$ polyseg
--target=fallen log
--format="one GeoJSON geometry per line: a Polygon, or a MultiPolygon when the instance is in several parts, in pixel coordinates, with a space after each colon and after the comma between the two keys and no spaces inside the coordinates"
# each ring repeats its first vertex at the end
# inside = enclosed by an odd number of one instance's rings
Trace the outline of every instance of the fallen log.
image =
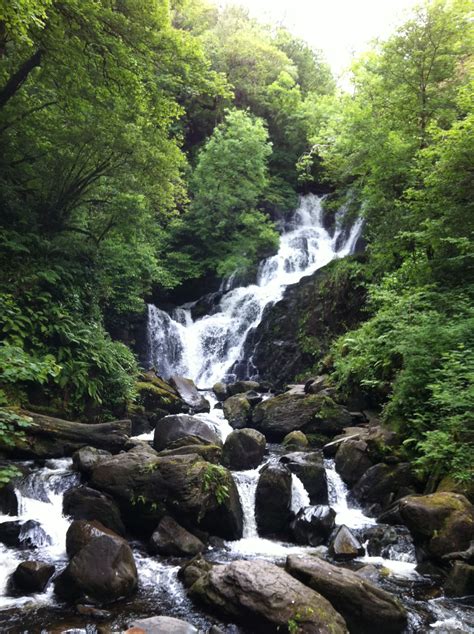
{"type": "Polygon", "coordinates": [[[131,428],[131,420],[118,420],[107,423],[89,424],[69,421],[24,410],[20,414],[28,419],[28,423],[25,427],[18,421],[8,421],[11,431],[8,435],[12,443],[0,435],[0,451],[10,458],[58,458],[70,455],[82,447],[91,446],[100,449],[105,449],[113,453],[117,453],[123,449],[125,444],[129,439],[131,428]]]}

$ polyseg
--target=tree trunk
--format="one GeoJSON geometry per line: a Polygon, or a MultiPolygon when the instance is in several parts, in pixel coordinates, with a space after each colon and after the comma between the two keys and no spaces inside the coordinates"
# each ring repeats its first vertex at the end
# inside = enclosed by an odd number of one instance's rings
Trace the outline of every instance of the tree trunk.
{"type": "Polygon", "coordinates": [[[116,453],[123,449],[128,440],[131,429],[130,419],[98,424],[87,424],[68,421],[23,410],[22,415],[29,416],[33,420],[27,427],[15,429],[14,445],[10,446],[0,438],[0,450],[12,458],[34,457],[41,458],[57,458],[68,456],[81,447],[90,446],[116,453]]]}

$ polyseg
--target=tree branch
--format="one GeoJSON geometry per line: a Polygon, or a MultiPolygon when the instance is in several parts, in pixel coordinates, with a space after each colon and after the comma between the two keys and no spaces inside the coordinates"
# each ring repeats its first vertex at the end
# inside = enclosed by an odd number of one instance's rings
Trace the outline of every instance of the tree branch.
{"type": "Polygon", "coordinates": [[[42,52],[40,48],[31,56],[25,61],[17,71],[17,72],[12,75],[5,85],[0,91],[0,109],[16,94],[28,77],[32,70],[41,64],[42,52]]]}

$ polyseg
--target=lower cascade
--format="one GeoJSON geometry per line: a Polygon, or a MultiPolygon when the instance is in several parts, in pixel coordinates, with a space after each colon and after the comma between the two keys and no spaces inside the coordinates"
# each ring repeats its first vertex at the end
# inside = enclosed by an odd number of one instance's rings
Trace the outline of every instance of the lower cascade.
{"type": "MultiPolygon", "coordinates": [[[[86,456],[18,462],[22,475],[15,480],[16,514],[0,515],[0,631],[36,632],[38,623],[47,623],[41,632],[126,632],[133,619],[163,615],[187,621],[189,629],[161,630],[206,634],[257,634],[251,619],[240,623],[236,596],[223,596],[232,583],[260,583],[253,611],[274,632],[322,632],[318,614],[326,615],[340,632],[375,632],[386,617],[387,632],[474,632],[474,617],[470,602],[432,594],[432,580],[419,567],[420,550],[408,529],[390,517],[392,497],[382,513],[371,495],[383,478],[402,477],[400,489],[410,492],[412,483],[404,480],[409,465],[372,460],[365,451],[371,434],[381,430],[367,419],[335,403],[332,392],[323,385],[296,385],[277,395],[249,372],[244,381],[235,382],[235,363],[253,364],[251,358],[243,358],[247,334],[261,322],[266,307],[280,300],[286,288],[332,261],[352,253],[361,231],[360,219],[345,232],[340,214],[331,233],[323,224],[322,199],[311,194],[302,198],[298,208],[283,230],[278,253],[261,262],[255,283],[235,288],[233,279],[223,283],[219,301],[208,315],[193,320],[193,304],[184,304],[170,314],[154,306],[148,306],[148,364],[156,370],[158,384],[172,390],[176,375],[195,380],[205,407],[158,410],[152,426],[165,419],[172,422],[168,446],[158,446],[154,428],[138,433],[113,452],[95,449],[86,456]],[[102,520],[110,520],[116,507],[123,535],[107,535],[108,527],[94,526],[91,531],[105,530],[100,539],[111,539],[119,554],[131,548],[132,568],[139,581],[134,591],[103,604],[87,596],[68,602],[54,588],[66,572],[88,544],[72,555],[65,536],[74,520],[64,514],[64,500],[79,485],[100,497],[107,510],[102,520]],[[43,589],[22,596],[12,585],[12,575],[21,563],[33,560],[55,567],[50,581],[43,589]],[[277,606],[286,601],[321,601],[318,610],[286,612],[282,615],[262,613],[274,581],[277,606]],[[312,427],[318,419],[316,410],[308,413],[301,403],[324,408],[333,426],[318,435],[312,427]],[[234,451],[242,454],[254,463],[233,469],[234,451]],[[230,611],[213,611],[206,590],[214,583],[209,593],[230,611]],[[352,598],[343,594],[356,588],[357,600],[369,602],[350,611],[352,598]],[[357,459],[342,461],[342,446],[352,448],[357,459]],[[340,582],[341,596],[332,597],[330,579],[340,582]],[[353,482],[347,476],[347,467],[363,470],[353,482]],[[363,489],[363,479],[374,468],[377,476],[363,489]],[[166,482],[170,472],[182,478],[182,482],[166,482]],[[293,423],[306,416],[304,433],[293,423]],[[358,622],[358,612],[371,615],[367,622],[358,622]],[[224,395],[208,388],[219,381],[224,395]],[[150,485],[144,494],[137,489],[149,478],[150,485]],[[192,432],[179,436],[178,431],[193,424],[192,432]],[[229,399],[239,409],[232,414],[229,399]],[[137,525],[137,517],[150,527],[137,525]],[[15,528],[15,542],[8,541],[15,528]],[[160,472],[160,460],[167,463],[160,472]]],[[[91,521],[85,516],[75,516],[75,521],[91,521]]]]}

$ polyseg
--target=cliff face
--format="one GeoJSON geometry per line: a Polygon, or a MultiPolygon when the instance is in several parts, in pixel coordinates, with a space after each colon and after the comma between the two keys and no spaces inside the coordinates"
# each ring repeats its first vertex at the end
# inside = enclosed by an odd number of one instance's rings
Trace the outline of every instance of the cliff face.
{"type": "Polygon", "coordinates": [[[366,316],[366,291],[364,285],[364,255],[358,255],[339,260],[335,260],[312,275],[304,278],[298,283],[287,288],[282,300],[267,309],[260,324],[249,336],[246,342],[244,358],[249,361],[236,364],[234,370],[239,377],[253,374],[278,386],[292,381],[298,375],[312,370],[328,353],[333,340],[347,331],[356,327],[366,316]]]}

